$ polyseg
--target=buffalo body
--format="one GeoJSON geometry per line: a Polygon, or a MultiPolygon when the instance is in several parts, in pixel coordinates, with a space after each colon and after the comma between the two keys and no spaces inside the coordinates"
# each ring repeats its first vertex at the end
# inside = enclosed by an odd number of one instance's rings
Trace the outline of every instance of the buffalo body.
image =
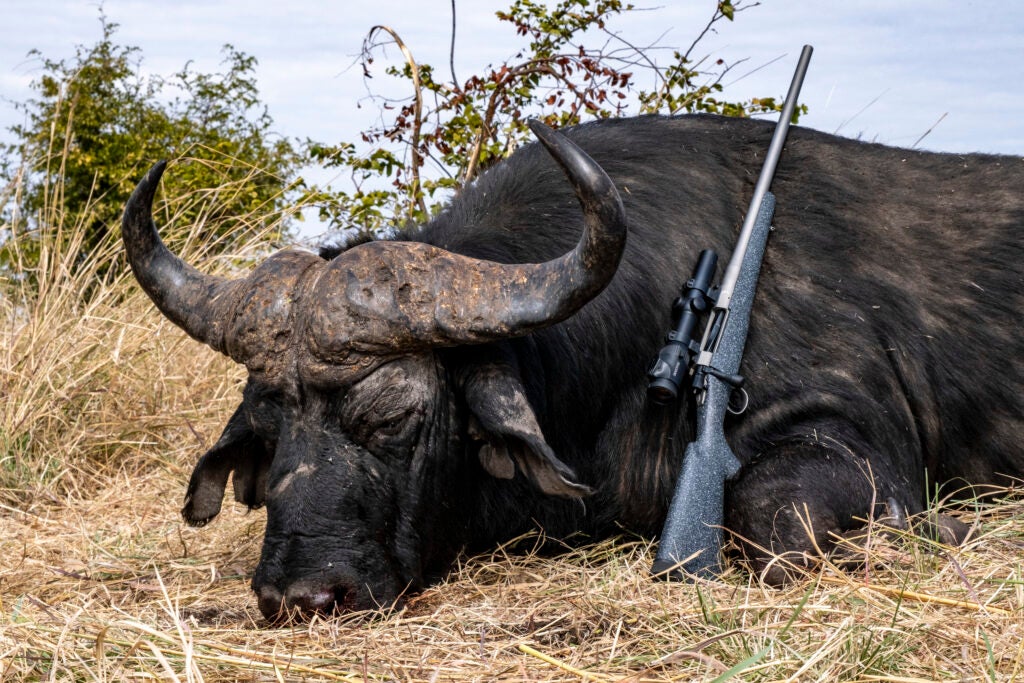
{"type": "MultiPolygon", "coordinates": [[[[646,398],[646,372],[671,325],[670,310],[701,248],[730,254],[773,130],[770,123],[705,116],[605,120],[563,131],[605,171],[614,188],[601,185],[593,168],[567,176],[540,144],[527,145],[462,191],[435,221],[401,231],[393,241],[358,245],[328,258],[292,251],[276,254],[242,282],[210,279],[179,263],[153,261],[145,191],[126,210],[125,237],[135,272],[157,304],[190,334],[246,364],[250,374],[243,400],[220,440],[195,468],[184,513],[189,523],[203,524],[218,512],[230,472],[237,501],[268,510],[266,538],[253,584],[265,615],[381,606],[442,576],[460,550],[486,548],[539,526],[552,537],[601,537],[625,529],[652,536],[659,533],[691,433],[692,405],[656,406],[646,398]],[[538,299],[561,297],[585,272],[608,271],[552,315],[538,299]],[[574,259],[581,270],[565,275],[494,269],[495,264],[546,264],[574,259]],[[584,222],[605,227],[593,252],[579,251],[584,222]],[[540,288],[520,301],[517,286],[529,280],[540,288]]],[[[744,467],[727,489],[725,523],[754,569],[772,581],[783,580],[785,563],[770,561],[774,553],[799,563],[890,501],[912,515],[925,509],[931,487],[1008,485],[1024,474],[1024,342],[1018,328],[1024,300],[1024,160],[1015,157],[928,153],[868,144],[794,127],[771,186],[779,201],[757,292],[743,365],[750,409],[726,422],[728,440],[744,467]]]]}

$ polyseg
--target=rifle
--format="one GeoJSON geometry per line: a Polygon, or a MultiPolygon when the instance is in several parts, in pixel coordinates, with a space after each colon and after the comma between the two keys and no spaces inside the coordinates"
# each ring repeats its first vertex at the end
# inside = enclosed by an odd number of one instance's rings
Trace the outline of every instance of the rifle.
{"type": "Polygon", "coordinates": [[[685,449],[683,466],[664,525],[651,573],[660,578],[710,577],[719,573],[725,482],[735,477],[742,465],[725,440],[724,423],[726,412],[743,413],[748,402],[739,369],[758,277],[775,206],[775,197],[769,190],[813,49],[809,44],[804,46],[735,247],[719,288],[711,287],[718,256],[712,250],[703,250],[680,298],[673,303],[674,326],[649,371],[648,396],[657,403],[670,403],[677,397],[680,385],[690,373],[696,404],[696,438],[685,449]],[[707,322],[699,345],[693,333],[706,312],[707,322]],[[742,395],[743,403],[737,409],[729,405],[735,391],[742,395]]]}

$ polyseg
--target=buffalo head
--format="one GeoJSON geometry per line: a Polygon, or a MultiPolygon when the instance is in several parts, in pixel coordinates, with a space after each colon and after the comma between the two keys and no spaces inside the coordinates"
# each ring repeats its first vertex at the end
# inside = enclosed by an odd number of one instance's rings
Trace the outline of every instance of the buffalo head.
{"type": "Polygon", "coordinates": [[[513,365],[487,343],[525,335],[566,319],[599,293],[614,275],[625,244],[625,218],[618,192],[603,170],[571,142],[538,124],[532,129],[568,177],[582,208],[585,228],[575,249],[544,263],[506,264],[471,258],[415,241],[376,241],[351,248],[330,261],[297,249],[275,253],[242,279],[223,279],[198,272],[165,249],[151,217],[152,201],[165,165],[157,164],[137,186],[124,212],[123,237],[135,278],[163,313],[193,337],[245,365],[249,373],[243,400],[216,444],[196,463],[182,512],[188,524],[203,525],[218,513],[230,473],[236,499],[252,507],[267,506],[267,533],[252,584],[264,615],[271,619],[285,614],[373,608],[391,603],[406,590],[422,587],[428,574],[447,565],[459,548],[459,491],[472,486],[465,475],[467,459],[476,457],[490,475],[511,479],[517,469],[546,495],[580,498],[591,491],[548,447],[513,365]],[[444,500],[429,494],[441,489],[456,492],[444,500]]]}

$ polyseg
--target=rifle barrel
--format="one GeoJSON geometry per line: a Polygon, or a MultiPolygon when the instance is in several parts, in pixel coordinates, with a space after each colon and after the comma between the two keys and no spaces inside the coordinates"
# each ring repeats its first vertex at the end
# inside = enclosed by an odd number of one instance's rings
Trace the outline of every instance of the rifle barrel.
{"type": "Polygon", "coordinates": [[[813,50],[812,46],[804,45],[778,123],[775,129],[749,206],[736,245],[725,272],[715,308],[728,310],[739,274],[744,254],[747,248],[761,204],[771,184],[788,132],[797,101],[813,50]]]}

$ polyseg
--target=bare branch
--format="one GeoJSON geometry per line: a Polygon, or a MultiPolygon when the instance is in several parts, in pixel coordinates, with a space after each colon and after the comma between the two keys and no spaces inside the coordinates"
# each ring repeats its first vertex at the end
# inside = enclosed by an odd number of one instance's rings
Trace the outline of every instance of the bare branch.
{"type": "Polygon", "coordinates": [[[918,144],[940,124],[948,114],[947,111],[940,116],[938,120],[915,141],[911,146],[912,149],[916,148],[918,144]]]}
{"type": "Polygon", "coordinates": [[[456,35],[456,0],[451,0],[451,15],[452,19],[451,24],[451,38],[449,56],[449,64],[453,87],[457,89],[459,88],[459,81],[455,73],[454,62],[454,58],[456,35]]]}
{"type": "MultiPolygon", "coordinates": [[[[372,47],[366,47],[376,33],[380,31],[388,34],[403,53],[407,64],[410,68],[413,82],[415,99],[414,122],[409,143],[412,159],[409,184],[414,198],[414,205],[426,216],[427,211],[420,181],[420,169],[422,165],[422,156],[419,149],[422,125],[422,84],[420,79],[419,68],[410,51],[395,30],[385,25],[376,25],[370,29],[364,44],[364,52],[372,47]]],[[[409,217],[413,217],[413,210],[410,206],[409,217]]]]}

